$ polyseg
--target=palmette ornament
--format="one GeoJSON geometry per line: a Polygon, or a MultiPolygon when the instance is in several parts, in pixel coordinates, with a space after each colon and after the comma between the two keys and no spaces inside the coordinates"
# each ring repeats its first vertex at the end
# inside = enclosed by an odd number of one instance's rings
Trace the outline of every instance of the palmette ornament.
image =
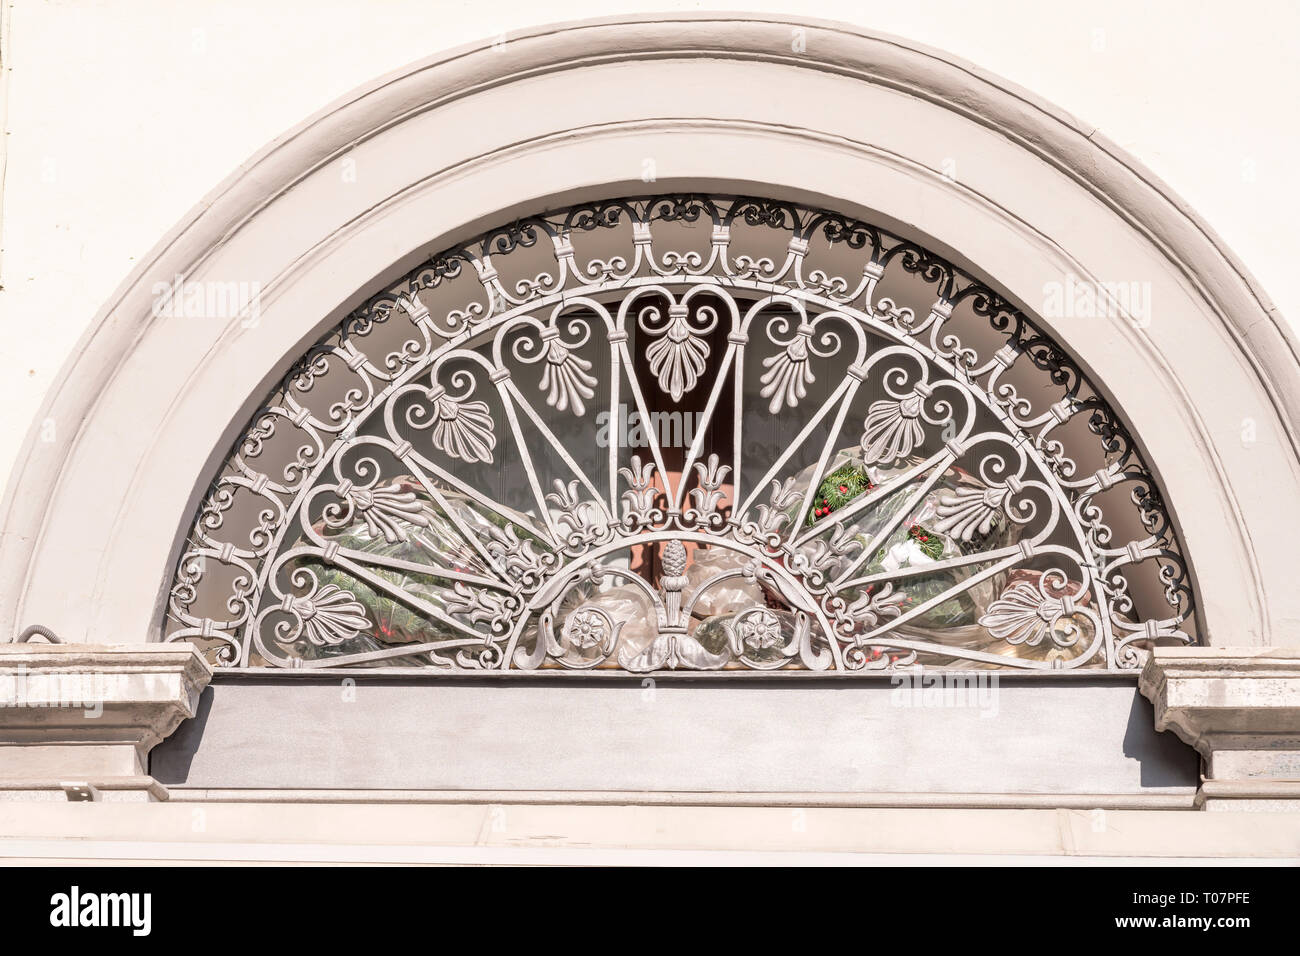
{"type": "Polygon", "coordinates": [[[461,402],[451,399],[440,386],[429,393],[435,420],[431,438],[433,446],[451,458],[471,462],[480,461],[489,463],[493,461],[493,452],[496,442],[493,420],[486,403],[482,401],[461,402]]]}
{"type": "Polygon", "coordinates": [[[986,536],[1003,522],[1009,499],[1020,492],[1021,484],[1012,477],[1006,484],[984,488],[972,487],[955,488],[939,496],[936,512],[938,517],[933,528],[938,532],[951,535],[968,544],[979,537],[986,536]]]}
{"type": "Polygon", "coordinates": [[[1008,576],[1006,585],[978,622],[1004,645],[989,648],[995,652],[1024,659],[1038,659],[1050,662],[1066,662],[1088,653],[1096,637],[1096,621],[1090,610],[1091,597],[1059,572],[1045,572],[1029,569],[1017,569],[1008,576]]]}
{"type": "Polygon", "coordinates": [[[1012,644],[1026,644],[1032,646],[1040,644],[1046,635],[1055,633],[1055,625],[1067,612],[1064,599],[1045,597],[1037,589],[1024,582],[1010,587],[998,599],[991,603],[987,611],[978,621],[995,636],[1012,644]]]}
{"type": "Polygon", "coordinates": [[[872,404],[865,419],[861,446],[868,465],[889,464],[908,456],[924,442],[925,432],[921,418],[926,393],[920,390],[900,400],[882,400],[872,404]]]}
{"type": "Polygon", "coordinates": [[[346,527],[357,516],[364,522],[367,531],[372,538],[382,536],[391,545],[405,540],[412,528],[427,528],[432,521],[428,501],[418,499],[414,483],[407,481],[395,481],[379,487],[356,487],[349,482],[337,488],[337,493],[343,500],[342,505],[328,505],[323,513],[326,526],[335,530],[346,527]]]}
{"type": "Polygon", "coordinates": [[[558,340],[558,331],[549,328],[547,332],[553,333],[548,345],[540,386],[545,393],[547,404],[559,411],[572,410],[573,414],[581,417],[586,411],[585,403],[595,396],[596,377],[591,374],[592,362],[577,355],[558,340]]]}
{"type": "Polygon", "coordinates": [[[809,340],[811,332],[801,331],[787,347],[776,355],[762,360],[766,370],[760,378],[760,396],[769,399],[768,411],[772,414],[778,413],[785,407],[795,408],[808,394],[808,389],[816,380],[809,364],[809,340]]]}
{"type": "Polygon", "coordinates": [[[301,637],[314,646],[337,645],[356,636],[370,627],[370,622],[363,607],[351,593],[333,584],[327,584],[304,595],[288,600],[286,609],[298,620],[300,627],[294,632],[286,633],[282,639],[286,643],[301,637]]]}
{"type": "Polygon", "coordinates": [[[710,352],[709,345],[689,323],[686,306],[673,305],[669,311],[669,324],[659,337],[646,348],[646,355],[651,373],[657,377],[660,388],[676,402],[695,387],[696,383],[705,370],[710,352]]]}

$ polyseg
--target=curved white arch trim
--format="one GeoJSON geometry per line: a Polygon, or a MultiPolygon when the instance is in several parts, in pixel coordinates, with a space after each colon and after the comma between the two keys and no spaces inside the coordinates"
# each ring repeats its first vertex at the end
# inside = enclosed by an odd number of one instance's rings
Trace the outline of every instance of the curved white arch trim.
{"type": "Polygon", "coordinates": [[[214,464],[287,363],[371,289],[439,248],[516,214],[583,198],[690,188],[782,196],[860,216],[902,231],[995,283],[1033,314],[1048,282],[1082,279],[1149,282],[1154,318],[1145,329],[1122,318],[1042,318],[1129,421],[1172,506],[1198,587],[1202,620],[1212,644],[1300,644],[1300,590],[1291,586],[1289,542],[1300,537],[1300,372],[1296,341],[1244,271],[1206,227],[1149,174],[1088,127],[966,64],[903,42],[831,24],[708,15],[663,21],[607,20],[542,28],[495,46],[466,48],[413,65],[350,95],[267,147],[203,201],[140,265],[99,315],[37,419],[57,422],[59,441],[43,444],[34,428],[7,490],[0,572],[0,623],[7,634],[32,621],[51,626],[69,640],[133,642],[156,637],[178,542],[214,464]],[[245,281],[262,288],[259,323],[155,317],[155,289],[179,276],[199,282],[245,281]],[[946,160],[956,161],[956,178],[940,175],[946,160]]]}

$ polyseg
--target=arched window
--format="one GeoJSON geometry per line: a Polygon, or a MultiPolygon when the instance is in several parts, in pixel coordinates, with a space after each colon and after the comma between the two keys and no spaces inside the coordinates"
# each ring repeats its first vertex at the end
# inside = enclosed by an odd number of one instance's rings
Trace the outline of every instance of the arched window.
{"type": "MultiPolygon", "coordinates": [[[[381,79],[314,117],[255,157],[159,245],[101,313],[42,413],[9,489],[0,564],[0,621],[15,635],[38,624],[71,643],[149,645],[148,652],[87,651],[134,675],[155,654],[192,674],[216,667],[194,715],[152,753],[149,774],[175,794],[391,791],[588,793],[823,794],[958,805],[1191,806],[1201,772],[1194,752],[1154,728],[1173,723],[1204,754],[1255,745],[1230,712],[1210,735],[1180,688],[1195,681],[1220,714],[1222,659],[1243,674],[1278,673],[1248,655],[1295,644],[1294,542],[1300,535],[1300,355],[1286,326],[1204,224],[1095,130],[943,54],[834,25],[704,15],[536,28],[501,44],[445,53],[381,79]],[[225,293],[254,293],[255,314],[166,308],[174,292],[225,293]],[[977,690],[973,706],[909,708],[931,680],[977,690]],[[1168,682],[1161,658],[1194,662],[1168,682]],[[1136,283],[1143,307],[1109,297],[1136,283]]],[[[1250,763],[1210,758],[1204,776],[1225,793],[1272,799],[1250,763]]]]}
{"type": "Polygon", "coordinates": [[[1192,589],[1180,546],[1136,438],[1072,356],[992,285],[874,223],[777,199],[683,194],[596,201],[514,220],[436,255],[370,298],[300,358],[246,426],[199,508],[170,589],[167,640],[197,641],[217,664],[259,667],[414,667],[449,671],[806,671],[868,673],[909,667],[1130,670],[1153,643],[1195,642],[1192,589]]]}

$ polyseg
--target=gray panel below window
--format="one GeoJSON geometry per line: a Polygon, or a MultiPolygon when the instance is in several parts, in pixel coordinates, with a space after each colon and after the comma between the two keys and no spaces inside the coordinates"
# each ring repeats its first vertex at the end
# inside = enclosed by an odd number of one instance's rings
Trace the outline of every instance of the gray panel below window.
{"type": "Polygon", "coordinates": [[[219,677],[203,694],[199,712],[153,752],[150,772],[166,786],[196,788],[756,792],[1171,794],[1194,792],[1199,770],[1197,755],[1170,734],[1156,733],[1149,705],[1128,678],[1002,679],[997,686],[944,698],[942,689],[903,690],[885,679],[661,680],[651,687],[628,678],[502,680],[355,678],[355,686],[344,686],[342,677],[296,676],[292,678],[219,677]]]}

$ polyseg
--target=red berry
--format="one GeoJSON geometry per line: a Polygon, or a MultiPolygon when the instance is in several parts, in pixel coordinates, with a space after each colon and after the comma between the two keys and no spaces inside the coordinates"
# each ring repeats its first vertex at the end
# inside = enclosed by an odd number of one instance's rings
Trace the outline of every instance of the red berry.
{"type": "Polygon", "coordinates": [[[877,648],[873,648],[871,651],[871,659],[874,660],[881,658],[881,651],[877,648]]]}

